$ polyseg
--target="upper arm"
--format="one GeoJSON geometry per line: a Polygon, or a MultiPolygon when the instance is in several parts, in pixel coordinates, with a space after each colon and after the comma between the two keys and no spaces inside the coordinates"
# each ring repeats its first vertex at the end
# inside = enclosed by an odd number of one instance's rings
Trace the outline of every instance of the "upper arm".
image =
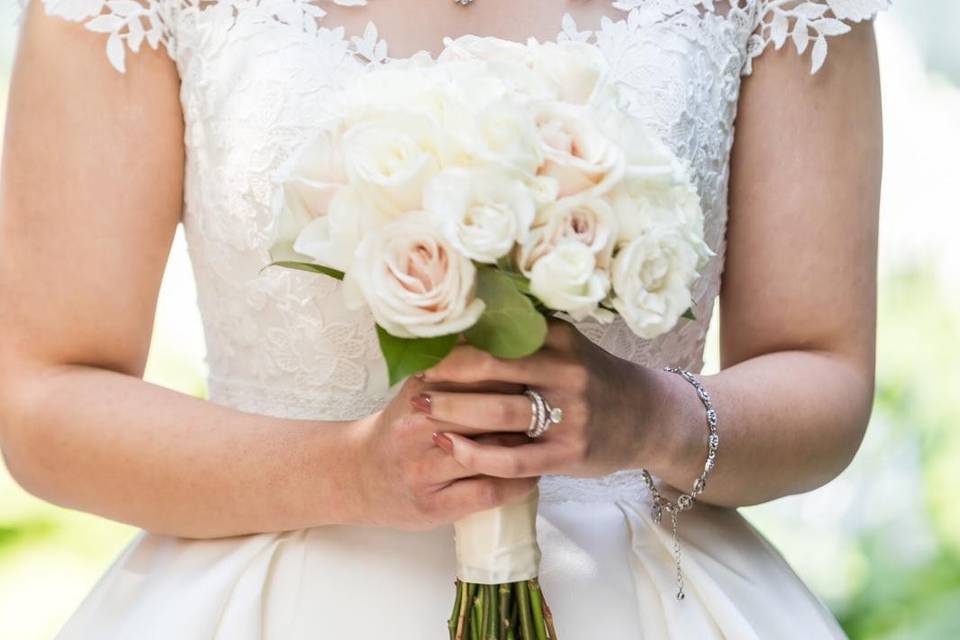
{"type": "Polygon", "coordinates": [[[129,57],[125,75],[117,72],[104,57],[104,35],[85,30],[82,26],[45,15],[40,2],[34,2],[27,10],[12,76],[0,179],[0,302],[0,378],[7,383],[29,364],[87,364],[141,376],[149,344],[156,299],[168,251],[182,210],[183,138],[177,71],[165,53],[144,47],[138,55],[129,57]]]}
{"type": "Polygon", "coordinates": [[[827,64],[815,75],[809,75],[809,63],[790,50],[768,51],[754,63],[753,75],[745,79],[740,100],[731,163],[727,252],[721,292],[721,364],[728,366],[760,354],[789,349],[811,349],[834,353],[850,360],[872,377],[874,359],[877,231],[882,147],[879,80],[872,22],[857,24],[850,33],[832,40],[827,64]]]}

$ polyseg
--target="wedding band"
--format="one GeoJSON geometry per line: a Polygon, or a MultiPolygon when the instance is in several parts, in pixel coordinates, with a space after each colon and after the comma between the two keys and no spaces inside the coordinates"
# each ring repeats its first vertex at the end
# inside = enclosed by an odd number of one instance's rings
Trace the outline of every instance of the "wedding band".
{"type": "Polygon", "coordinates": [[[531,401],[531,420],[527,430],[528,437],[536,439],[541,436],[549,429],[552,424],[559,424],[563,418],[563,413],[561,409],[550,406],[540,393],[532,389],[527,389],[524,393],[531,401]]]}
{"type": "Polygon", "coordinates": [[[535,439],[544,433],[546,429],[546,405],[545,401],[540,393],[531,389],[527,389],[524,393],[531,401],[531,422],[528,428],[527,433],[528,437],[535,439]]]}
{"type": "Polygon", "coordinates": [[[534,437],[530,434],[534,433],[538,423],[538,404],[535,393],[528,390],[523,393],[530,399],[531,405],[531,417],[526,432],[529,437],[534,437]]]}

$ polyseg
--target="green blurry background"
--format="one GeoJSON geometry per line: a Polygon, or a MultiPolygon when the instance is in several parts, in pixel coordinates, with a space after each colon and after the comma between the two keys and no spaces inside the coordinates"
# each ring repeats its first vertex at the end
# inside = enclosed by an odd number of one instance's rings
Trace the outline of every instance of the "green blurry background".
{"type": "MultiPolygon", "coordinates": [[[[960,178],[960,2],[952,0],[901,1],[877,22],[884,90],[886,151],[882,217],[878,383],[875,412],[864,446],[852,466],[826,488],[744,511],[782,550],[803,577],[835,611],[853,639],[960,639],[960,368],[960,208],[955,190],[960,178]]],[[[20,640],[49,639],[134,532],[130,527],[48,505],[24,493],[0,466],[0,639],[20,640]]],[[[183,240],[178,236],[165,278],[147,376],[152,381],[198,395],[204,394],[203,342],[183,240]]],[[[15,2],[0,5],[0,116],[5,111],[7,82],[15,38],[15,2]]],[[[716,339],[711,342],[708,368],[716,369],[716,339]]]]}

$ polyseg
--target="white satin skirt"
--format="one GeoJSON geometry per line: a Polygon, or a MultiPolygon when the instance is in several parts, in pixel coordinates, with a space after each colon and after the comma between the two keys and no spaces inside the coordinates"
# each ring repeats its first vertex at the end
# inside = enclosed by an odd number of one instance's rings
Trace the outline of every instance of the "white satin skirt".
{"type": "MultiPolygon", "coordinates": [[[[455,556],[452,525],[421,533],[340,525],[206,541],[186,540],[141,532],[123,551],[58,635],[59,640],[161,639],[166,640],[442,640],[448,637],[446,627],[454,599],[455,556]]],[[[607,500],[541,502],[537,517],[538,537],[542,552],[540,580],[561,640],[696,640],[715,639],[810,640],[845,637],[832,615],[798,578],[776,550],[735,511],[700,505],[683,514],[681,527],[686,599],[677,601],[671,534],[666,526],[653,523],[645,500],[616,498],[607,500]]]]}

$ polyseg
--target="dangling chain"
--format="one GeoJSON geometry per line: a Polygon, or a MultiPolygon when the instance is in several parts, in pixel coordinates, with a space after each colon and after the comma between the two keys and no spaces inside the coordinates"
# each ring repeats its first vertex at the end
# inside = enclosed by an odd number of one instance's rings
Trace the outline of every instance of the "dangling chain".
{"type": "Polygon", "coordinates": [[[696,498],[705,490],[707,478],[715,466],[719,437],[717,426],[717,415],[708,392],[691,372],[669,366],[665,371],[678,374],[694,387],[706,411],[706,421],[708,429],[708,451],[704,469],[695,481],[692,491],[688,494],[681,494],[674,503],[661,495],[647,469],[641,469],[642,477],[652,496],[652,518],[657,524],[661,524],[663,511],[667,511],[671,519],[673,550],[676,570],[677,600],[685,599],[683,574],[681,564],[681,549],[679,533],[679,513],[693,508],[696,498]]]}
{"type": "Polygon", "coordinates": [[[461,6],[467,6],[473,2],[473,0],[453,0],[455,4],[457,4],[461,6]]]}

